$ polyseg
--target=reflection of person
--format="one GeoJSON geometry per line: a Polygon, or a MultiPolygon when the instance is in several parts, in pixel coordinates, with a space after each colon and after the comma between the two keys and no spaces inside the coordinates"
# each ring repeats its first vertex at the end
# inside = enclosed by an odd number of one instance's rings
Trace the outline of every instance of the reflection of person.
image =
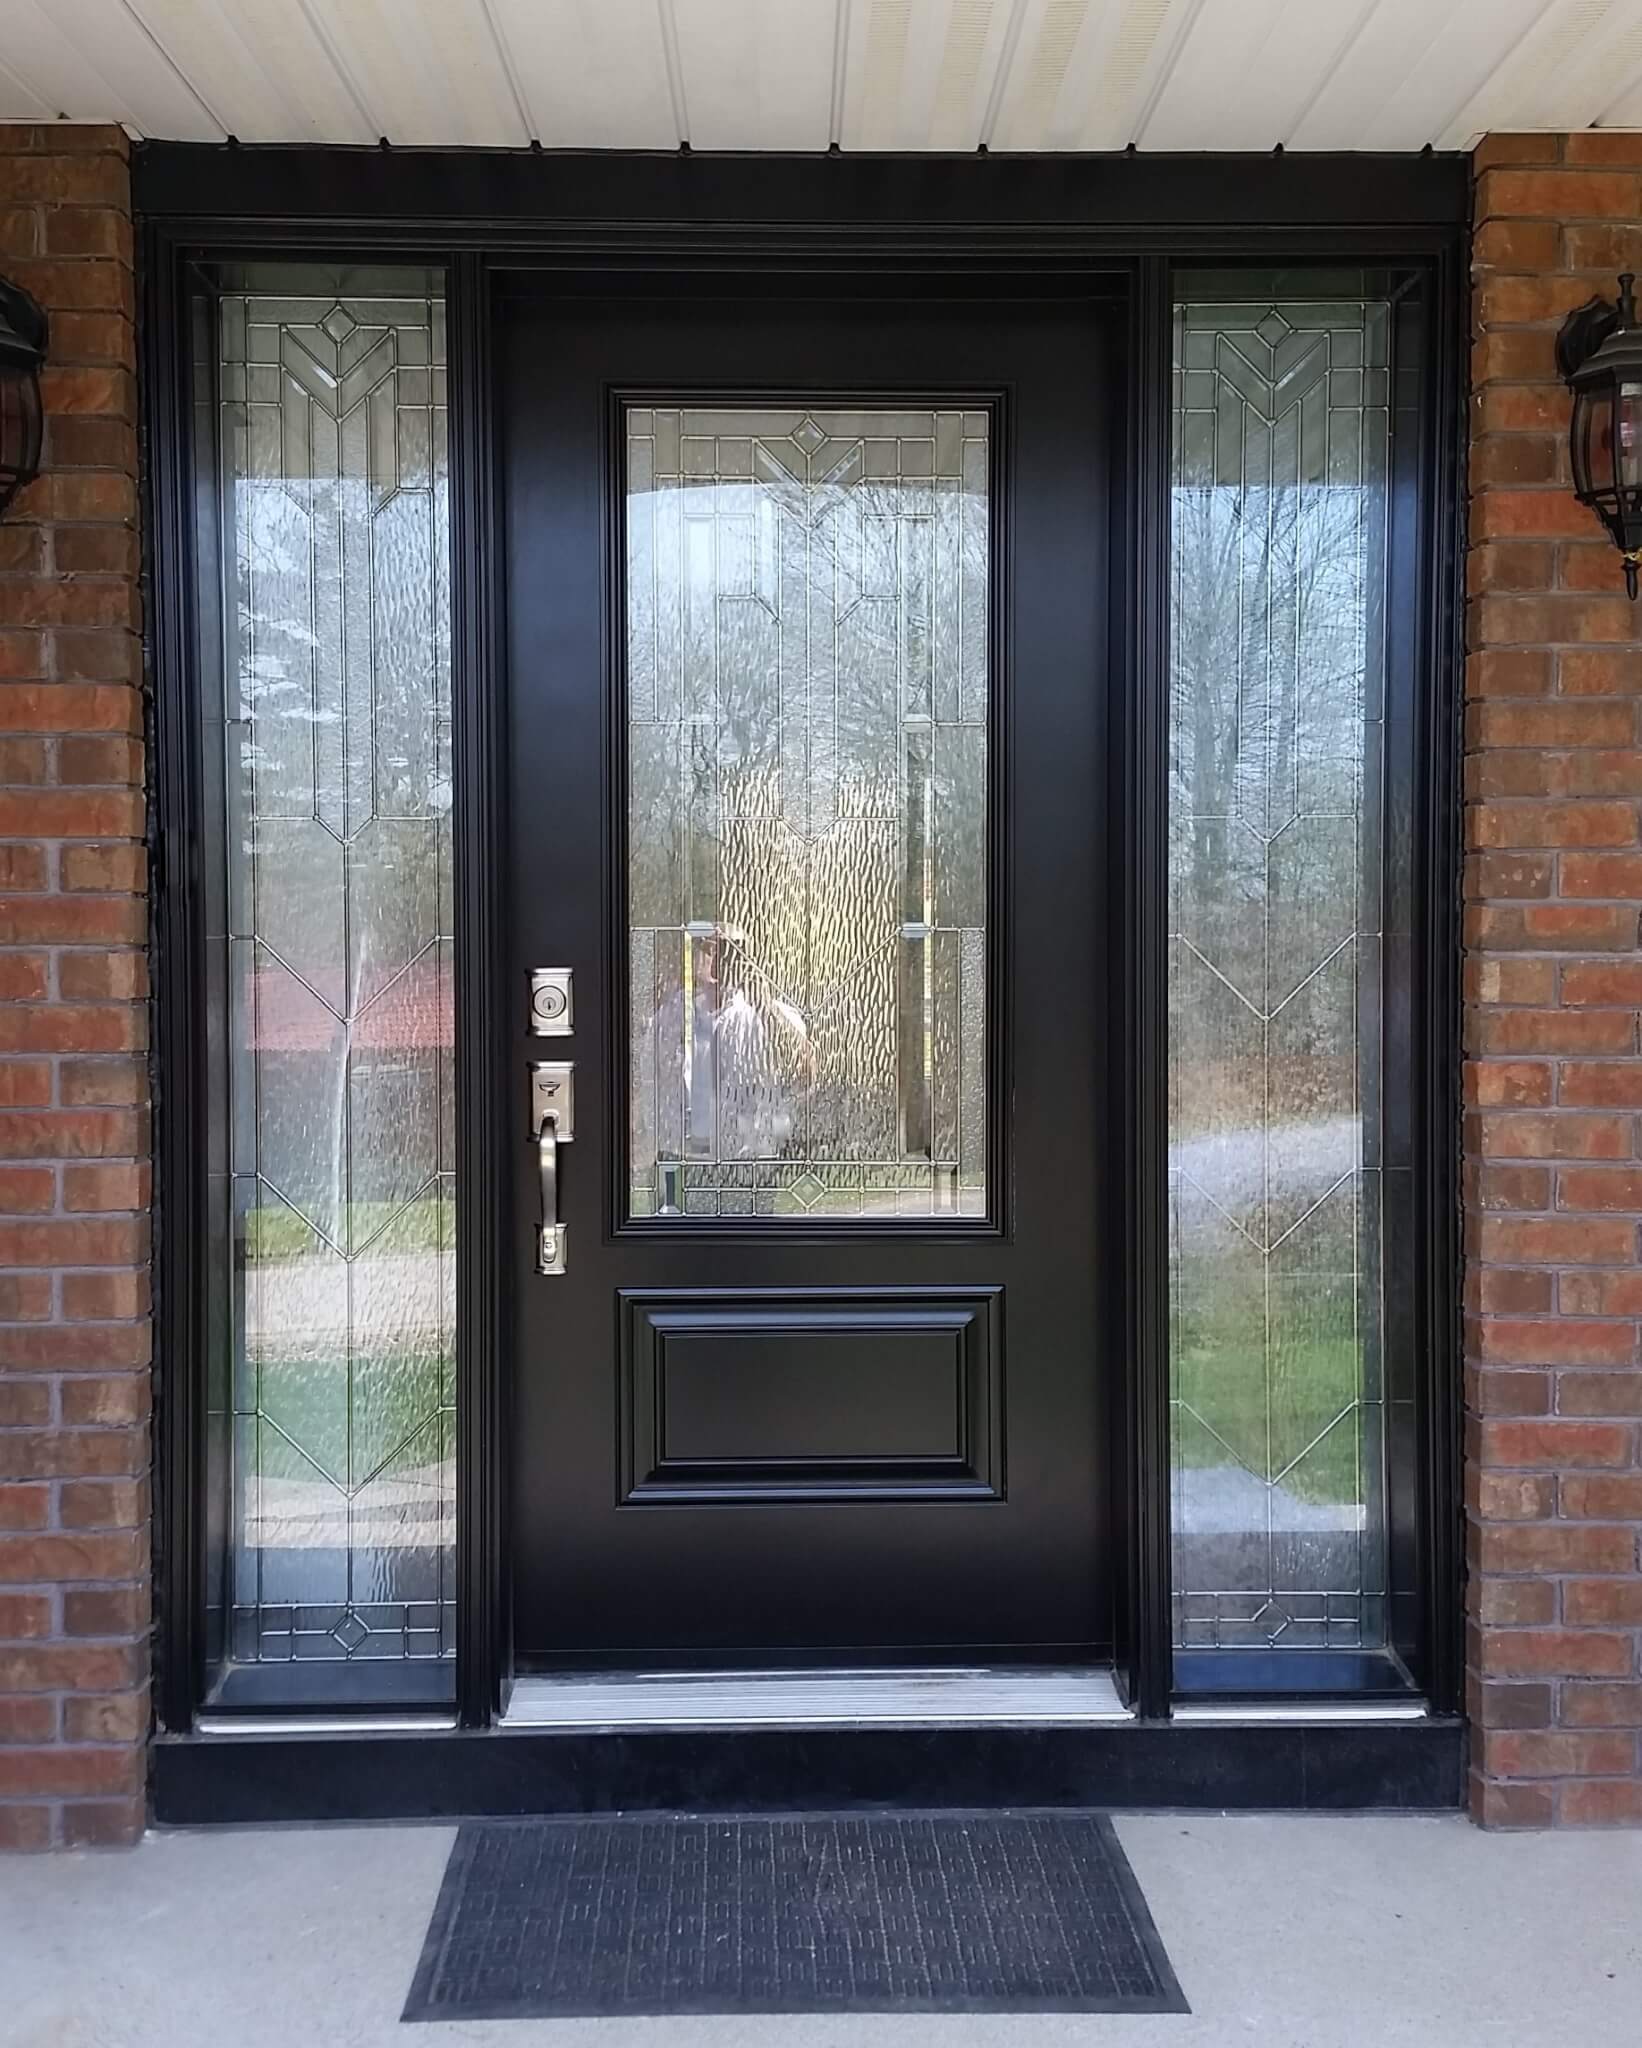
{"type": "Polygon", "coordinates": [[[745,933],[722,925],[691,939],[691,975],[688,1018],[683,988],[673,991],[654,1015],[653,1028],[659,1071],[681,1074],[686,1156],[719,1161],[781,1158],[800,1128],[803,1097],[814,1084],[819,1062],[804,1012],[774,991],[746,952],[745,933]]]}

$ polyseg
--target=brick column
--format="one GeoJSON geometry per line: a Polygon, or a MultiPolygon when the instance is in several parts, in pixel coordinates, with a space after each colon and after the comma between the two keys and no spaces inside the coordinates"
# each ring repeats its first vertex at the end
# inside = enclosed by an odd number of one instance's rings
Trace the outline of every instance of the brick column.
{"type": "Polygon", "coordinates": [[[1640,955],[1642,608],[1625,600],[1620,557],[1568,487],[1568,400],[1552,354],[1560,320],[1628,266],[1642,271],[1642,136],[1588,132],[1571,136],[1490,136],[1477,154],[1467,689],[1467,1497],[1470,1522],[1469,1677],[1475,1813],[1494,1825],[1642,1823],[1642,1579],[1637,1570],[1642,1517],[1642,1269],[1639,1265],[1642,959],[1640,955]]]}
{"type": "Polygon", "coordinates": [[[0,521],[0,1849],[129,1841],[141,1829],[148,1707],[148,1212],[144,814],[131,231],[126,141],[118,128],[0,126],[0,266],[46,306],[53,331],[45,386],[47,471],[0,521]]]}

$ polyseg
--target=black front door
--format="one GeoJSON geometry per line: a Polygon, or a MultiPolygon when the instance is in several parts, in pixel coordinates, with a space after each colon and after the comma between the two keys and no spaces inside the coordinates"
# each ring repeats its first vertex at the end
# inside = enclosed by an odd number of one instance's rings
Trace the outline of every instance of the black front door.
{"type": "Polygon", "coordinates": [[[511,1568],[519,1665],[1098,1656],[1112,1636],[1107,1323],[1113,995],[1106,870],[1109,416],[1116,372],[1108,308],[1087,299],[899,288],[720,280],[714,289],[516,289],[497,303],[499,465],[504,505],[509,802],[505,1011],[511,1020],[511,1568]],[[573,1129],[533,1113],[532,1063],[570,1061],[573,1129]],[[569,1033],[530,1030],[534,970],[569,970],[569,1033]]]}

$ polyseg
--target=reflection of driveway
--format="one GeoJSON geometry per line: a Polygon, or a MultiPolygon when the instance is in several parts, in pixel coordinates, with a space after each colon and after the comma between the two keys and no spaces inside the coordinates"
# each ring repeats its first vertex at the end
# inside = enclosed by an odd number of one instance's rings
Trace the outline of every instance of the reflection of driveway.
{"type": "Polygon", "coordinates": [[[1366,1525],[1366,1509],[1359,1503],[1321,1503],[1302,1500],[1280,1484],[1269,1485],[1239,1465],[1190,1466],[1176,1474],[1176,1526],[1181,1533],[1204,1536],[1223,1534],[1242,1536],[1252,1530],[1277,1534],[1356,1533],[1366,1525]]]}
{"type": "Polygon", "coordinates": [[[1307,1122],[1276,1123],[1200,1135],[1170,1144],[1168,1159],[1178,1244],[1214,1234],[1214,1218],[1191,1194],[1200,1195],[1224,1215],[1245,1224],[1260,1238],[1259,1213],[1270,1204],[1274,1222],[1286,1229],[1325,1198],[1331,1190],[1360,1167],[1362,1118],[1352,1116],[1307,1122]]]}
{"type": "Polygon", "coordinates": [[[410,1548],[437,1550],[453,1544],[454,1462],[449,1460],[383,1472],[351,1496],[323,1478],[262,1478],[247,1486],[243,1541],[249,1548],[274,1550],[311,1549],[367,1551],[410,1548]]]}
{"type": "Polygon", "coordinates": [[[378,1345],[389,1339],[396,1346],[412,1346],[440,1336],[449,1326],[454,1298],[454,1252],[431,1250],[423,1253],[365,1253],[350,1264],[334,1257],[262,1261],[246,1269],[246,1330],[250,1341],[294,1339],[308,1349],[315,1339],[334,1333],[340,1341],[352,1332],[356,1345],[378,1345]]]}

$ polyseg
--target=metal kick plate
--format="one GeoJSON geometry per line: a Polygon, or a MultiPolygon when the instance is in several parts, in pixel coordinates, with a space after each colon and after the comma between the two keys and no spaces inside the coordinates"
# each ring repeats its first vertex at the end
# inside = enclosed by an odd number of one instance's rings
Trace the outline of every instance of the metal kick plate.
{"type": "Polygon", "coordinates": [[[529,984],[530,993],[529,1032],[541,1036],[560,1036],[573,1034],[573,991],[572,970],[568,968],[537,968],[530,971],[529,984]]]}
{"type": "Polygon", "coordinates": [[[568,1061],[531,1062],[531,1135],[539,1136],[544,1122],[550,1114],[557,1117],[557,1139],[560,1144],[571,1141],[574,1135],[573,1063],[568,1061]]]}

